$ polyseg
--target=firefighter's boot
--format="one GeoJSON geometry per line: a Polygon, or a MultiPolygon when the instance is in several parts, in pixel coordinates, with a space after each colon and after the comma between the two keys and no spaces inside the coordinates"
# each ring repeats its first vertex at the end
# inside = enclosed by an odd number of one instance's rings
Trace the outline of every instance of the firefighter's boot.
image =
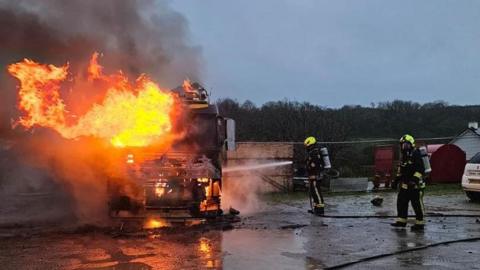
{"type": "Polygon", "coordinates": [[[424,224],[415,224],[413,225],[412,225],[410,229],[412,230],[410,231],[424,231],[424,224]]]}
{"type": "Polygon", "coordinates": [[[405,228],[406,226],[406,222],[398,221],[395,222],[390,224],[392,227],[401,228],[405,228]]]}
{"type": "Polygon", "coordinates": [[[323,216],[324,214],[324,204],[316,204],[314,207],[314,211],[313,211],[315,215],[319,216],[323,216]]]}

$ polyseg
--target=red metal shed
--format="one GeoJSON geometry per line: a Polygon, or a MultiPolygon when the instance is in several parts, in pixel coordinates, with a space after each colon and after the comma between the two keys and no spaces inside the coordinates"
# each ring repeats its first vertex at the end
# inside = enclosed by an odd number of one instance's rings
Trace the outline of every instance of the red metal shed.
{"type": "Polygon", "coordinates": [[[432,155],[430,160],[431,164],[432,170],[430,177],[432,183],[460,183],[466,162],[466,153],[457,146],[452,144],[445,144],[437,149],[432,155]]]}
{"type": "Polygon", "coordinates": [[[425,147],[427,147],[427,152],[429,157],[431,158],[432,154],[436,151],[445,144],[429,144],[425,147]]]}

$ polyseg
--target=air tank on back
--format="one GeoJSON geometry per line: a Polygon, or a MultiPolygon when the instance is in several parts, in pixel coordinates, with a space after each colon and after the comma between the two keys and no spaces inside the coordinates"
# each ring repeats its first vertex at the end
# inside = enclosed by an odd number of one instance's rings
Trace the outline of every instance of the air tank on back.
{"type": "Polygon", "coordinates": [[[321,154],[325,169],[329,169],[331,168],[331,164],[327,148],[325,147],[321,147],[320,150],[320,154],[321,154]]]}
{"type": "Polygon", "coordinates": [[[424,167],[424,173],[427,174],[431,172],[432,171],[431,167],[427,150],[425,146],[423,146],[419,148],[423,163],[424,167]]]}

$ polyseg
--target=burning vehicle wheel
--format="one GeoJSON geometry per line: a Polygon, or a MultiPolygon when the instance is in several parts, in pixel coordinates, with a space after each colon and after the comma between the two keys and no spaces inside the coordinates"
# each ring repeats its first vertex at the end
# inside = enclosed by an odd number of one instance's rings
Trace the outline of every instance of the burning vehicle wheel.
{"type": "Polygon", "coordinates": [[[131,199],[130,197],[126,196],[121,196],[117,197],[114,197],[109,200],[108,206],[109,216],[112,217],[117,217],[121,215],[121,212],[127,212],[133,215],[138,215],[142,209],[143,208],[142,204],[131,199]]]}

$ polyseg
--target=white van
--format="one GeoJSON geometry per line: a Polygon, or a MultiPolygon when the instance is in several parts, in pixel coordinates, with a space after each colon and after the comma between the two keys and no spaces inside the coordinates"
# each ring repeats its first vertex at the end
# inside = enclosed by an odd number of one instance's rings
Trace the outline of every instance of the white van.
{"type": "Polygon", "coordinates": [[[465,167],[463,176],[462,177],[462,186],[468,198],[473,201],[480,201],[480,152],[473,156],[468,162],[465,167]]]}

